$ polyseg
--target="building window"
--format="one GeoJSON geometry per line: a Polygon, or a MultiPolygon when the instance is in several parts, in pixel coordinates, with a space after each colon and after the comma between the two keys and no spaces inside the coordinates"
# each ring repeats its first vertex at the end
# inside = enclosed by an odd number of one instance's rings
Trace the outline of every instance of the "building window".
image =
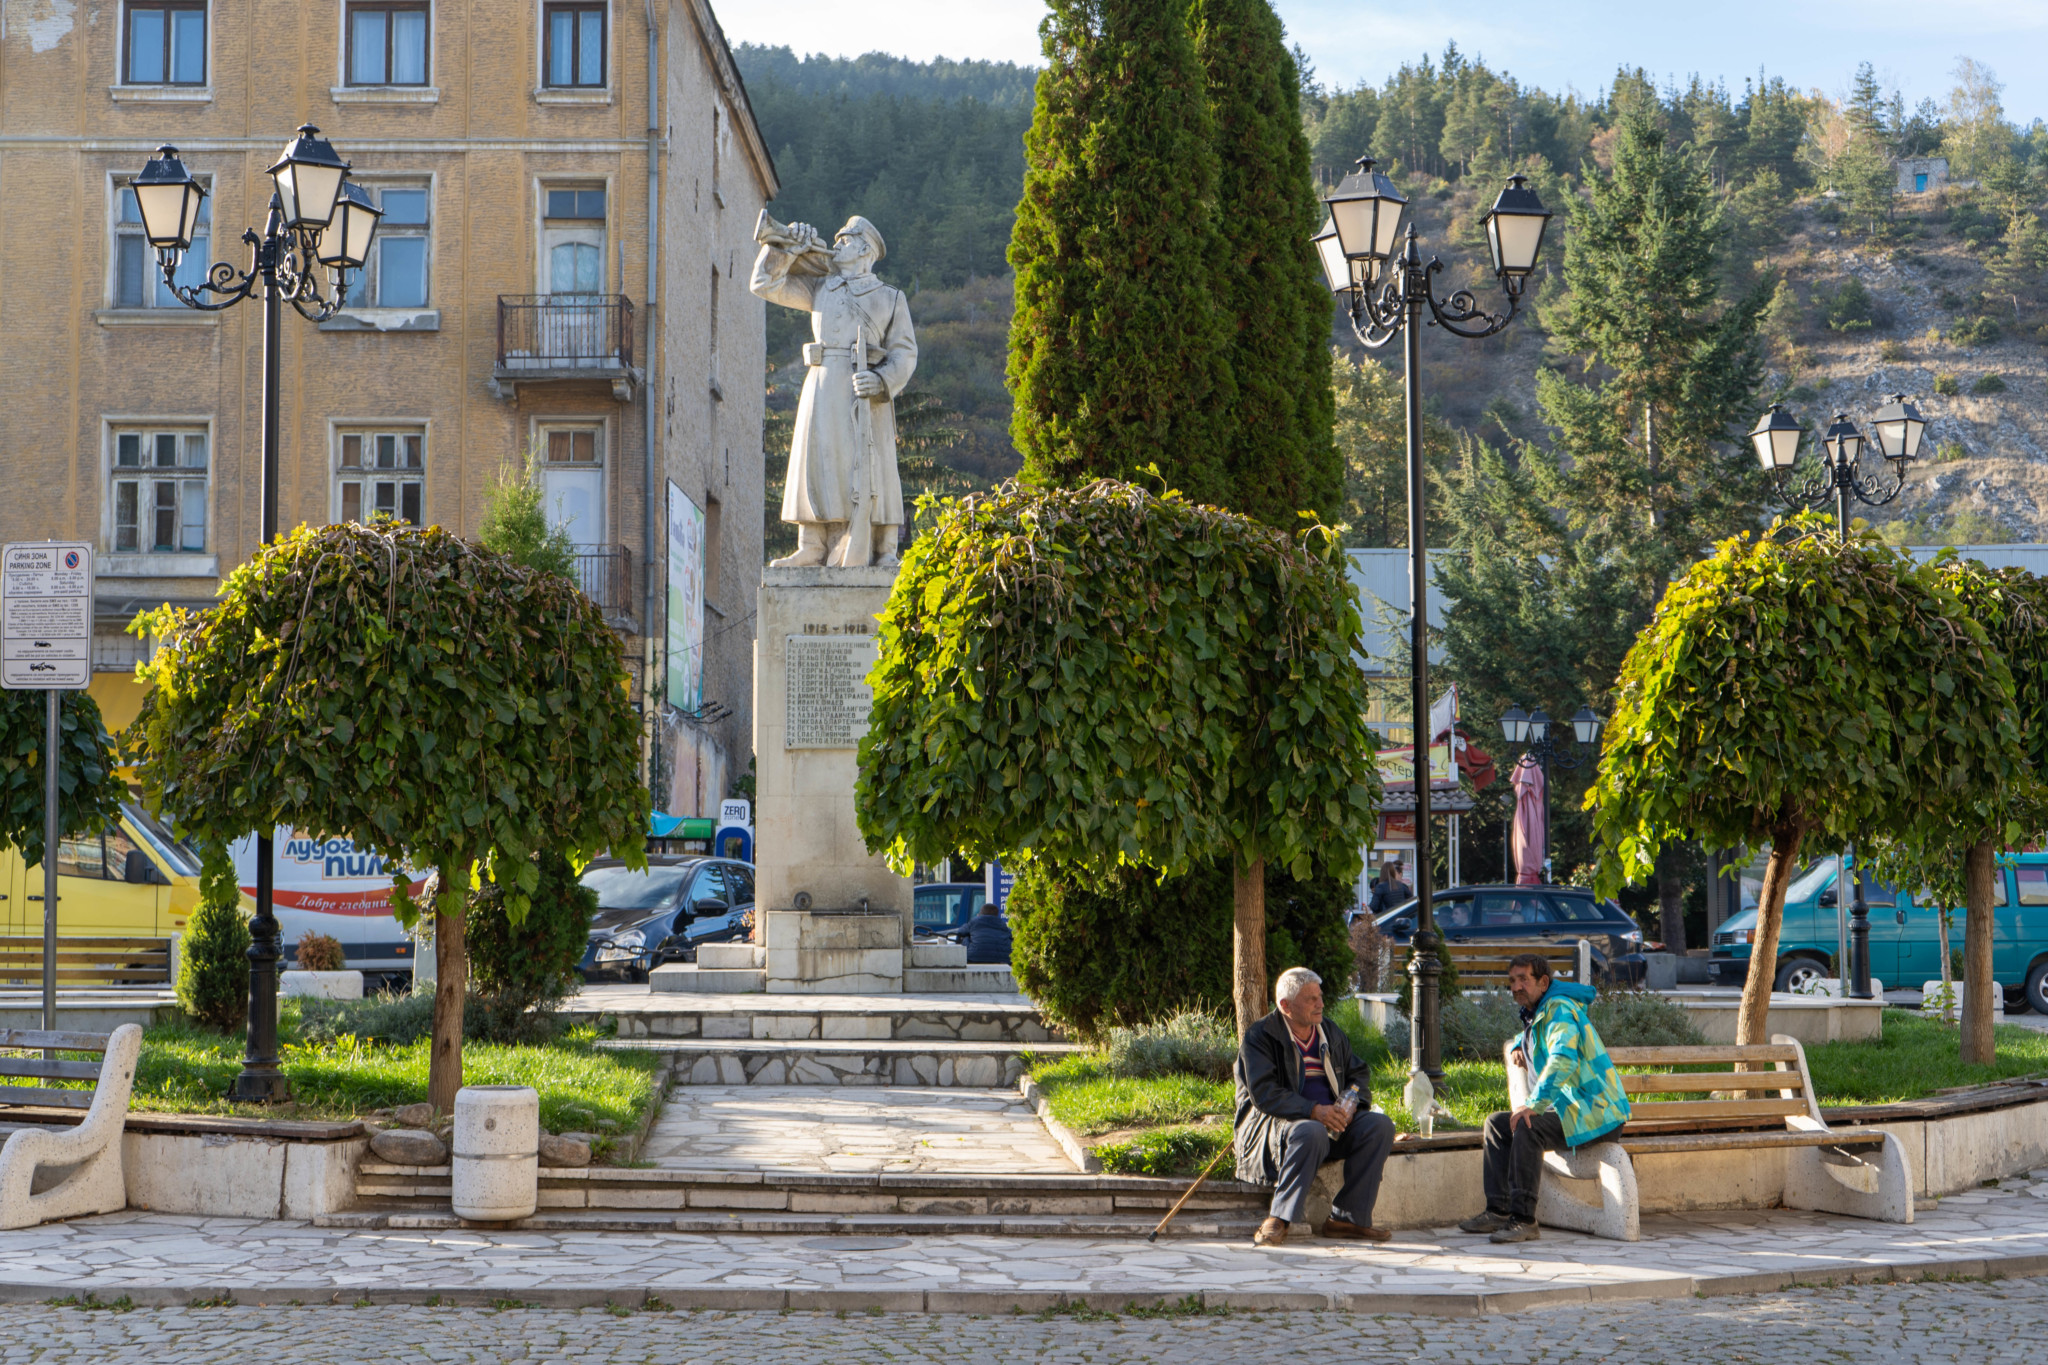
{"type": "MultiPolygon", "coordinates": [[[[154,251],[145,237],[133,190],[124,187],[118,189],[114,238],[114,308],[182,307],[165,282],[154,251]]],[[[199,222],[191,247],[184,254],[175,271],[178,285],[192,287],[204,281],[209,264],[209,230],[212,198],[210,194],[201,200],[199,222]]]]}
{"type": "Polygon", "coordinates": [[[347,83],[351,85],[425,85],[428,80],[430,34],[429,9],[424,0],[350,0],[347,6],[347,83]]]}
{"type": "Polygon", "coordinates": [[[606,191],[602,186],[586,188],[547,187],[544,194],[543,251],[543,293],[594,296],[602,293],[605,287],[606,227],[606,191]]]}
{"type": "Polygon", "coordinates": [[[543,45],[544,85],[551,87],[601,87],[605,85],[606,53],[605,3],[547,3],[543,5],[543,45]]]}
{"type": "Polygon", "coordinates": [[[370,262],[351,279],[347,303],[349,307],[424,308],[429,298],[429,270],[430,192],[426,185],[389,185],[371,190],[384,215],[378,224],[370,262]]]}
{"type": "Polygon", "coordinates": [[[204,430],[187,428],[166,430],[120,429],[113,433],[112,503],[112,550],[117,553],[202,553],[207,547],[208,434],[204,430]]]}
{"type": "Polygon", "coordinates": [[[338,435],[338,521],[364,523],[380,519],[393,519],[415,526],[423,526],[425,432],[417,428],[396,430],[346,430],[338,435]]]}
{"type": "Polygon", "coordinates": [[[207,77],[206,30],[207,16],[205,0],[151,0],[147,3],[129,3],[125,12],[126,59],[124,83],[135,85],[205,85],[207,77]]]}
{"type": "Polygon", "coordinates": [[[545,427],[541,433],[545,458],[542,472],[543,494],[550,528],[562,530],[573,544],[583,548],[605,543],[607,522],[603,463],[604,445],[602,425],[545,427]]]}

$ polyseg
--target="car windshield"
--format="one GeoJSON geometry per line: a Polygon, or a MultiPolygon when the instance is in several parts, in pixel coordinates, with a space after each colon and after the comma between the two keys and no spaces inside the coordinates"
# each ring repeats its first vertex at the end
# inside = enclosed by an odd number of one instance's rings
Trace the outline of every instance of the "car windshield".
{"type": "Polygon", "coordinates": [[[1785,895],[1785,904],[1799,904],[1812,900],[1833,883],[1836,872],[1836,864],[1833,859],[1827,859],[1812,866],[1792,883],[1785,895]]]}
{"type": "Polygon", "coordinates": [[[693,871],[693,866],[655,866],[639,872],[622,866],[591,869],[581,877],[581,884],[597,893],[600,909],[654,910],[664,908],[673,900],[693,871]]]}
{"type": "Polygon", "coordinates": [[[201,861],[198,853],[167,825],[149,814],[139,803],[123,801],[121,805],[123,814],[173,869],[181,875],[195,876],[199,874],[201,861]]]}

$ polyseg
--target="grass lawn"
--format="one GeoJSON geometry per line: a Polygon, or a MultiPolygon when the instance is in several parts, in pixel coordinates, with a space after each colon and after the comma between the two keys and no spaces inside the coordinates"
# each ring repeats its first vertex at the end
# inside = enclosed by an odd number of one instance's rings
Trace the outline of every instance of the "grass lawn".
{"type": "MultiPolygon", "coordinates": [[[[297,1003],[288,1001],[280,1011],[281,1065],[291,1082],[296,1102],[281,1106],[239,1105],[224,1099],[226,1088],[239,1072],[245,1047],[243,1034],[224,1035],[186,1023],[154,1026],[145,1033],[131,1105],[133,1110],[304,1119],[347,1118],[426,1099],[430,1043],[375,1044],[352,1038],[310,1044],[299,1041],[297,1003]]],[[[546,1129],[631,1132],[657,1099],[654,1077],[661,1059],[651,1052],[600,1050],[593,1030],[581,1028],[544,1045],[508,1046],[471,1042],[464,1046],[464,1080],[471,1084],[524,1084],[539,1091],[541,1123],[546,1129]]]]}
{"type": "MultiPolygon", "coordinates": [[[[1107,1172],[1156,1175],[1192,1175],[1229,1144],[1234,1104],[1232,1082],[1187,1075],[1140,1078],[1112,1076],[1102,1054],[1070,1054],[1055,1060],[1029,1059],[1031,1075],[1057,1119],[1093,1145],[1107,1172]]],[[[1807,1048],[1809,1068],[1822,1105],[1874,1104],[1924,1098],[1938,1091],[2013,1077],[2048,1073],[2048,1034],[2010,1025],[1996,1029],[1997,1062],[1989,1066],[1964,1066],[1959,1060],[1957,1030],[1911,1011],[1891,1010],[1885,1013],[1883,1039],[1873,1042],[1842,1042],[1807,1048]]],[[[1446,1082],[1436,1097],[1456,1118],[1438,1121],[1437,1131],[1480,1127],[1489,1113],[1508,1108],[1505,1068],[1498,1062],[1451,1061],[1445,1064],[1446,1082]]],[[[1359,1017],[1356,1002],[1344,1001],[1330,1014],[1371,1067],[1373,1098],[1403,1133],[1418,1131],[1401,1098],[1408,1077],[1407,1058],[1393,1056],[1377,1031],[1359,1017]]],[[[1234,1162],[1227,1156],[1216,1175],[1230,1175],[1234,1162]]]]}

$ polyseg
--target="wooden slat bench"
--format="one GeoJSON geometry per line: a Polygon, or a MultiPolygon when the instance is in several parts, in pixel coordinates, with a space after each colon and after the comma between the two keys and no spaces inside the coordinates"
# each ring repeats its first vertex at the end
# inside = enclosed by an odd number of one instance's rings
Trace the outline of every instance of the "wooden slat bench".
{"type": "Polygon", "coordinates": [[[0,1152],[0,1229],[26,1227],[50,1219],[121,1210],[127,1204],[122,1137],[143,1031],[133,1023],[120,1025],[110,1034],[0,1029],[0,1077],[96,1081],[92,1090],[0,1085],[0,1118],[8,1105],[86,1109],[85,1118],[75,1126],[15,1125],[0,1152]],[[36,1173],[40,1166],[75,1168],[46,1190],[36,1190],[36,1173]],[[86,1052],[103,1054],[98,1063],[22,1053],[86,1052]]]}
{"type": "MultiPolygon", "coordinates": [[[[63,937],[57,939],[56,979],[59,984],[170,986],[172,978],[172,941],[167,938],[137,937],[63,937]]],[[[43,978],[43,939],[39,936],[0,936],[0,982],[39,984],[43,978]]]]}
{"type": "MultiPolygon", "coordinates": [[[[1880,1130],[1830,1130],[1822,1119],[1800,1042],[1780,1033],[1770,1044],[1609,1048],[1631,1105],[1631,1118],[1617,1134],[1574,1150],[1546,1154],[1537,1208],[1537,1222],[1624,1240],[1639,1239],[1640,1201],[1634,1162],[1641,1157],[1736,1151],[1783,1151],[1783,1206],[1903,1223],[1913,1222],[1913,1189],[1904,1151],[1896,1137],[1880,1130]],[[1556,1177],[1599,1183],[1599,1201],[1583,1199],[1556,1177]]],[[[1532,1077],[1515,1063],[1515,1043],[1505,1049],[1511,1106],[1524,1106],[1532,1077]]]]}
{"type": "Polygon", "coordinates": [[[1461,989],[1507,990],[1508,961],[1515,956],[1534,953],[1545,959],[1556,979],[1578,982],[1591,975],[1591,953],[1589,940],[1581,939],[1574,944],[1562,944],[1552,941],[1447,943],[1447,951],[1458,974],[1461,989]]]}

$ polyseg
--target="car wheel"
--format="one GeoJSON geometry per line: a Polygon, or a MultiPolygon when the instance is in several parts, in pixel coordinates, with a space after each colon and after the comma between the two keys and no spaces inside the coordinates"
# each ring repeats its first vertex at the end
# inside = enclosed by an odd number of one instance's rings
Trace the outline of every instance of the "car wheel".
{"type": "Polygon", "coordinates": [[[1773,988],[1776,993],[1798,993],[1827,976],[1827,969],[1823,964],[1813,959],[1804,957],[1795,957],[1786,960],[1781,964],[1773,988]]]}
{"type": "Polygon", "coordinates": [[[2025,1000],[2028,1008],[2037,1013],[2048,1015],[2048,958],[2043,958],[2030,968],[2025,981],[2025,1000]]]}

